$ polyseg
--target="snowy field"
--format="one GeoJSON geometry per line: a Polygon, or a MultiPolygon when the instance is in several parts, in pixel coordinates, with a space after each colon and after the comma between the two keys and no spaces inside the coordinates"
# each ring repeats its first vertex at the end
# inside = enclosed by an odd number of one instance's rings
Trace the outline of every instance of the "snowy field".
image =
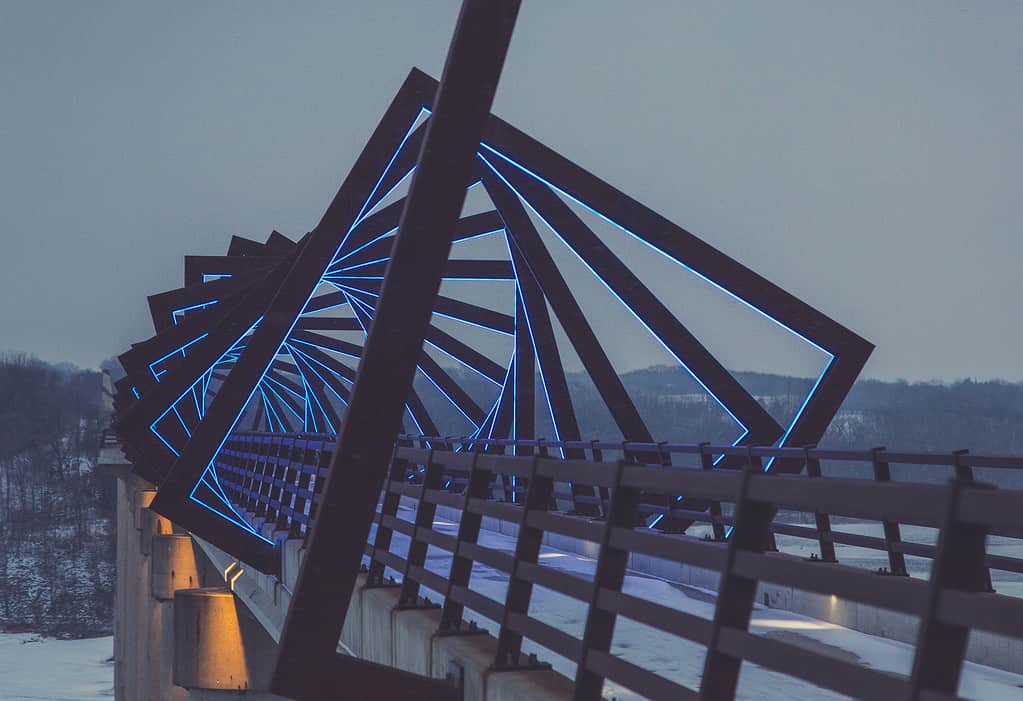
{"type": "Polygon", "coordinates": [[[84,701],[107,700],[113,698],[113,664],[110,660],[113,649],[112,637],[77,640],[59,640],[27,634],[0,634],[0,699],[14,701],[84,701]]]}

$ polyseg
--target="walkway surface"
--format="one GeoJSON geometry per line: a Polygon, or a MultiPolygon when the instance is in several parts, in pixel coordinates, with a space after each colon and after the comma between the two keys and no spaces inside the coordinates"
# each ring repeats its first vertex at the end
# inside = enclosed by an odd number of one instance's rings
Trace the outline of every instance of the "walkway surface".
{"type": "MultiPolygon", "coordinates": [[[[913,646],[866,634],[823,621],[758,605],[754,612],[751,632],[801,645],[883,671],[908,674],[912,665],[913,646]]],[[[704,660],[704,647],[621,617],[615,631],[612,653],[691,688],[698,687],[704,660]]],[[[629,572],[624,585],[625,592],[710,620],[713,615],[716,593],[664,580],[643,573],[629,572]]],[[[846,697],[744,662],[737,699],[772,701],[842,699],[846,697]]],[[[965,663],[959,692],[962,697],[986,701],[1023,700],[1023,676],[973,663],[965,663]]],[[[541,587],[534,587],[529,614],[576,637],[582,637],[586,606],[581,602],[541,587]]],[[[540,556],[540,564],[592,581],[596,563],[594,559],[544,546],[540,556]]],[[[469,587],[494,600],[504,601],[508,575],[476,562],[469,587]]],[[[569,677],[574,676],[575,663],[526,641],[524,651],[533,652],[569,677]]],[[[483,530],[479,544],[513,554],[515,542],[510,536],[483,530]]],[[[430,546],[427,557],[426,568],[446,577],[450,570],[450,554],[430,546]]],[[[623,700],[641,698],[621,686],[607,683],[604,697],[623,700]]],[[[439,519],[434,522],[435,530],[453,536],[457,534],[457,523],[439,519]]],[[[403,556],[407,552],[408,537],[395,532],[392,550],[403,556]]],[[[484,617],[467,611],[466,616],[493,633],[498,626],[484,617]]],[[[414,511],[403,507],[398,517],[413,522],[414,511]]],[[[440,593],[426,590],[425,595],[440,600],[440,593]]],[[[865,565],[867,558],[877,558],[874,552],[864,551],[865,565]]]]}

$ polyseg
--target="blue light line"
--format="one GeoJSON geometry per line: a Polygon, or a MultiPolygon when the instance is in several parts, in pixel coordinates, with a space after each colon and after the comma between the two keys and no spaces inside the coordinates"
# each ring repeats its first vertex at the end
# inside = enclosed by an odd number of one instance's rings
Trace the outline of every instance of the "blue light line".
{"type": "Polygon", "coordinates": [[[196,499],[194,495],[200,485],[205,484],[219,499],[224,497],[206,481],[207,474],[212,473],[219,487],[219,482],[215,475],[216,470],[212,462],[206,469],[190,495],[190,499],[200,505],[272,545],[277,545],[272,541],[266,538],[249,524],[235,509],[228,499],[224,499],[224,505],[228,507],[233,516],[227,514],[200,499],[196,499]]]}
{"type": "Polygon", "coordinates": [[[202,340],[208,336],[208,333],[202,333],[194,339],[177,348],[156,360],[151,362],[148,366],[155,379],[158,381],[161,375],[166,373],[166,369],[158,373],[154,370],[154,366],[175,355],[179,352],[183,354],[186,349],[202,340]]]}
{"type": "Polygon", "coordinates": [[[281,404],[297,418],[304,423],[304,417],[296,411],[275,388],[265,380],[271,379],[267,375],[263,380],[267,390],[280,400],[281,404]]]}
{"type": "Polygon", "coordinates": [[[202,479],[206,481],[207,486],[210,486],[223,501],[230,503],[230,500],[225,490],[219,481],[218,473],[215,465],[210,466],[207,470],[202,479]],[[213,482],[211,485],[208,480],[212,478],[213,482]]]}
{"type": "Polygon", "coordinates": [[[186,436],[190,439],[192,434],[188,428],[176,407],[173,408],[174,412],[178,420],[186,434],[186,436]]]}
{"type": "MultiPolygon", "coordinates": [[[[359,221],[360,223],[381,209],[381,204],[405,182],[416,169],[417,165],[413,164],[409,170],[393,185],[382,195],[376,201],[372,206],[359,221]]],[[[385,176],[387,172],[385,169],[385,176]]]]}
{"type": "MultiPolygon", "coordinates": [[[[288,351],[298,370],[308,397],[311,397],[316,406],[318,407],[331,433],[337,433],[325,409],[313,390],[305,375],[300,359],[292,347],[285,341],[285,347],[288,351]]],[[[313,422],[314,430],[318,431],[318,424],[314,411],[310,410],[309,412],[313,422]]],[[[328,387],[327,383],[320,377],[324,387],[328,387]]],[[[307,368],[311,371],[319,377],[313,368],[307,368]]]]}
{"type": "Polygon", "coordinates": [[[688,270],[700,278],[784,329],[795,335],[822,352],[831,355],[827,350],[798,331],[771,316],[747,300],[724,287],[720,284],[641,238],[631,231],[541,176],[528,169],[485,143],[481,143],[481,146],[506,161],[513,166],[543,183],[558,193],[574,202],[610,224],[614,226],[656,252],[688,270]]]}
{"type": "Polygon", "coordinates": [[[433,313],[434,315],[450,319],[462,323],[507,336],[514,336],[514,331],[510,332],[463,319],[434,310],[433,313]]]}
{"type": "Polygon", "coordinates": [[[397,232],[398,227],[395,227],[376,237],[370,241],[356,248],[333,261],[327,272],[330,273],[334,267],[338,265],[345,260],[368,247],[383,239],[393,235],[397,232]]]}
{"type": "Polygon", "coordinates": [[[397,157],[400,153],[408,139],[414,130],[417,122],[424,112],[429,113],[431,112],[422,106],[392,156],[382,172],[362,207],[342,241],[339,250],[343,247],[351,233],[355,228],[363,219],[369,205],[397,157]]]}
{"type": "Polygon", "coordinates": [[[419,365],[417,363],[417,368],[428,381],[464,416],[474,427],[478,429],[480,425],[475,422],[447,392],[434,380],[430,374],[419,365]]]}
{"type": "MultiPolygon", "coordinates": [[[[200,380],[196,380],[173,401],[168,408],[153,421],[149,426],[152,431],[158,423],[170,412],[173,407],[181,401],[184,397],[200,380]]],[[[212,369],[222,362],[225,357],[232,352],[239,343],[261,322],[263,317],[261,315],[249,330],[248,330],[216,361],[213,364],[206,372],[212,372],[212,369]]]]}
{"type": "MultiPolygon", "coordinates": [[[[405,401],[405,408],[420,434],[424,434],[422,427],[408,403],[405,401]]],[[[365,337],[368,337],[368,331],[360,316],[355,313],[355,318],[357,322],[362,329],[365,337]]],[[[347,292],[342,291],[342,293],[346,295],[352,303],[354,308],[356,302],[360,301],[356,298],[349,296],[347,292]]],[[[372,318],[372,309],[367,314],[372,318]]],[[[428,441],[428,445],[433,445],[428,441]]]]}
{"type": "MultiPolygon", "coordinates": [[[[337,304],[336,304],[309,312],[308,314],[313,314],[327,311],[344,306],[348,304],[347,302],[342,302],[337,304]]],[[[308,313],[304,311],[300,316],[304,316],[308,313]]],[[[330,282],[324,279],[320,282],[330,282]]]]}
{"type": "Polygon", "coordinates": [[[647,331],[686,371],[715,401],[732,419],[744,432],[748,432],[748,428],[702,380],[648,325],[632,308],[590,265],[565,239],[555,227],[538,211],[523,196],[484,156],[478,155],[491,170],[544,224],[586,268],[619,302],[647,331]]]}
{"type": "Polygon", "coordinates": [[[178,313],[184,314],[186,312],[198,309],[204,309],[207,307],[217,303],[219,301],[214,299],[209,301],[185,307],[174,309],[170,312],[172,321],[175,326],[178,325],[178,313]]]}
{"type": "Polygon", "coordinates": [[[175,457],[180,457],[180,453],[157,431],[153,430],[151,426],[151,431],[156,435],[158,439],[166,445],[169,450],[173,453],[175,457]]]}
{"type": "Polygon", "coordinates": [[[504,232],[504,227],[484,232],[461,238],[454,239],[452,243],[457,244],[487,236],[504,232]]]}
{"type": "MultiPolygon", "coordinates": [[[[273,406],[273,402],[267,396],[267,404],[273,411],[274,418],[276,419],[281,431],[287,433],[287,425],[280,417],[280,412],[273,406]]],[[[260,385],[260,392],[262,392],[265,383],[261,382],[260,385]]],[[[298,416],[299,414],[294,412],[294,408],[291,412],[298,416]]],[[[281,395],[277,395],[278,400],[281,395]]],[[[282,400],[281,401],[286,404],[287,403],[282,400]]],[[[270,389],[268,386],[266,389],[270,389]]],[[[289,405],[287,408],[291,408],[289,405]]]]}
{"type": "MultiPolygon", "coordinates": [[[[479,277],[457,276],[442,276],[441,280],[448,282],[463,282],[467,281],[480,282],[514,282],[514,278],[502,277],[479,277]]],[[[383,280],[386,278],[382,275],[348,275],[339,273],[334,273],[324,276],[323,280],[328,283],[332,283],[338,280],[383,280]]]]}
{"type": "Polygon", "coordinates": [[[276,378],[275,378],[267,374],[266,381],[272,382],[288,392],[295,397],[300,400],[304,401],[306,397],[303,395],[298,393],[294,390],[286,385],[276,378]]]}
{"type": "MultiPolygon", "coordinates": [[[[326,380],[312,365],[314,363],[321,366],[322,368],[333,376],[335,376],[333,372],[329,368],[319,361],[300,350],[301,349],[291,348],[303,358],[308,365],[310,370],[314,373],[335,396],[347,407],[348,403],[326,380]]],[[[343,377],[337,376],[338,381],[350,382],[343,377]]]]}
{"type": "MultiPolygon", "coordinates": [[[[555,440],[561,442],[560,433],[548,390],[543,368],[543,362],[540,356],[532,329],[528,310],[523,298],[522,307],[526,330],[529,335],[535,358],[536,358],[536,367],[540,377],[540,383],[544,393],[552,423],[552,427],[555,435],[555,440]]],[[[516,280],[520,278],[510,247],[507,235],[504,242],[508,248],[509,259],[515,272],[516,280]]],[[[563,459],[565,456],[565,449],[559,448],[563,459]]],[[[517,304],[516,309],[517,314],[517,304]]]]}
{"type": "Polygon", "coordinates": [[[425,343],[458,362],[479,375],[483,378],[500,387],[501,384],[474,367],[466,361],[445,350],[429,340],[424,339],[425,343]]]}
{"type": "Polygon", "coordinates": [[[385,257],[341,268],[333,272],[335,275],[347,271],[369,266],[388,261],[390,257],[385,257]]]}
{"type": "Polygon", "coordinates": [[[360,355],[355,355],[351,353],[337,349],[324,346],[309,341],[293,338],[288,341],[292,344],[300,344],[316,348],[324,351],[357,359],[359,359],[360,355]]]}
{"type": "MultiPolygon", "coordinates": [[[[275,432],[273,421],[272,419],[276,416],[276,413],[269,401],[262,387],[260,387],[259,390],[261,396],[265,407],[265,415],[271,432],[275,432]]],[[[283,423],[281,426],[283,432],[283,423]]]]}
{"type": "MultiPolygon", "coordinates": [[[[784,446],[786,441],[791,433],[806,407],[812,399],[824,377],[835,360],[835,356],[831,355],[827,363],[815,382],[793,419],[788,428],[778,443],[779,446],[784,446]]],[[[767,462],[763,469],[764,473],[768,471],[776,458],[773,455],[767,462]]]]}
{"type": "MultiPolygon", "coordinates": [[[[417,368],[422,375],[459,411],[477,430],[481,426],[466,413],[463,409],[440,385],[422,366],[417,363],[417,368]]],[[[370,308],[366,311],[371,318],[375,315],[375,310],[370,308]]],[[[362,301],[353,297],[353,301],[363,305],[362,301]]]]}
{"type": "MultiPolygon", "coordinates": [[[[794,428],[804,409],[814,395],[828,369],[834,360],[835,355],[795,329],[785,324],[745,299],[683,262],[663,251],[589,205],[485,143],[481,143],[481,146],[519,170],[544,184],[560,195],[570,200],[638,241],[652,250],[672,261],[772,322],[828,356],[827,364],[796,415],[779,441],[777,446],[783,446],[794,428]]],[[[496,169],[479,153],[480,158],[496,173],[496,169]]],[[[765,465],[765,471],[769,468],[774,458],[765,465]]],[[[498,172],[498,177],[504,178],[498,172]]]]}
{"type": "Polygon", "coordinates": [[[199,402],[198,397],[196,393],[196,385],[201,383],[201,381],[191,385],[190,392],[192,396],[194,405],[196,409],[196,413],[199,420],[202,420],[203,416],[202,412],[199,406],[199,402]]]}

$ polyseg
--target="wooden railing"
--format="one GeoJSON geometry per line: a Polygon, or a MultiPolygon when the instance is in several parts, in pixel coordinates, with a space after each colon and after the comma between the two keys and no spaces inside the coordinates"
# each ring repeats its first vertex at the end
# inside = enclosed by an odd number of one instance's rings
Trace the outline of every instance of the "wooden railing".
{"type": "MultiPolygon", "coordinates": [[[[699,445],[520,442],[402,436],[396,447],[372,539],[366,546],[369,585],[388,585],[387,574],[395,574],[403,606],[421,605],[423,587],[441,595],[440,634],[462,632],[466,607],[491,620],[497,628],[497,668],[524,665],[524,638],[576,663],[576,699],[599,699],[606,678],[651,699],[733,698],[744,660],[837,692],[861,698],[954,699],[971,629],[1023,639],[1023,599],[992,592],[990,570],[1023,573],[1021,558],[987,553],[987,535],[1023,538],[1023,493],[978,482],[974,470],[1023,470],[1023,458],[983,455],[699,445]],[[911,675],[894,675],[785,641],[753,635],[748,628],[759,582],[793,587],[915,617],[920,624],[911,675]],[[706,619],[621,591],[631,554],[646,555],[721,573],[713,619],[706,619]],[[699,690],[610,654],[615,622],[621,616],[704,646],[708,652],[699,690]],[[594,543],[599,554],[592,581],[541,565],[539,556],[544,533],[555,533],[594,543]],[[579,638],[530,615],[530,598],[535,584],[586,604],[585,630],[579,638]],[[514,555],[480,544],[479,538],[484,516],[517,525],[514,555]],[[837,562],[836,543],[884,551],[890,567],[874,571],[837,562]],[[469,586],[474,562],[506,573],[509,587],[502,602],[469,586]],[[776,551],[774,534],[814,540],[820,553],[808,559],[776,551]],[[830,521],[837,516],[881,523],[884,538],[835,531],[830,521]],[[568,484],[592,487],[592,513],[558,510],[577,489],[564,489],[568,484]],[[455,536],[434,527],[436,509],[442,505],[461,512],[455,536]],[[451,571],[442,575],[425,567],[428,546],[451,553],[451,571]],[[934,545],[902,541],[901,526],[927,527],[939,534],[934,545]],[[803,475],[779,475],[764,470],[774,460],[803,460],[803,475]],[[668,520],[675,525],[696,522],[711,527],[703,538],[659,529],[668,520]],[[906,555],[932,560],[928,578],[907,576],[906,555]],[[556,455],[568,447],[585,449],[596,459],[617,451],[618,459],[564,460],[556,455]],[[779,511],[812,514],[813,526],[779,520],[779,511]],[[892,479],[901,465],[918,465],[913,483],[892,479]],[[672,466],[638,462],[649,455],[672,454],[672,466]],[[870,478],[830,476],[861,464],[870,478]],[[408,550],[393,548],[395,532],[408,536],[408,550]],[[414,506],[414,520],[402,519],[401,502],[414,506]],[[706,504],[704,511],[684,507],[690,503],[706,504]]],[[[238,433],[228,441],[217,460],[221,484],[239,507],[296,536],[303,535],[315,519],[318,493],[331,457],[333,436],[238,433]]]]}

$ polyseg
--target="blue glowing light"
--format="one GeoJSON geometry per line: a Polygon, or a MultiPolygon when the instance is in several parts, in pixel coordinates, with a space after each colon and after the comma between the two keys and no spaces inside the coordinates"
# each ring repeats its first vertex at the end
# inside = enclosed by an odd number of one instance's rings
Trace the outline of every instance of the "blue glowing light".
{"type": "Polygon", "coordinates": [[[178,315],[183,314],[189,311],[206,308],[217,303],[219,301],[215,299],[189,306],[173,309],[171,313],[172,322],[176,325],[178,324],[178,315]]]}
{"type": "MultiPolygon", "coordinates": [[[[834,354],[829,351],[797,330],[787,325],[764,311],[748,300],[738,295],[702,273],[643,239],[622,225],[533,171],[515,161],[486,143],[480,146],[520,171],[542,183],[563,197],[568,199],[641,243],[652,250],[674,262],[783,329],[799,338],[827,356],[827,363],[799,410],[778,442],[779,447],[784,445],[806,407],[818,389],[820,384],[835,358],[834,354]]],[[[483,155],[479,154],[480,159],[511,188],[508,183],[483,155]]],[[[765,466],[765,472],[770,467],[773,457],[765,466]]],[[[695,379],[706,388],[702,381],[694,375],[695,379]]],[[[726,411],[735,418],[729,410],[721,404],[726,411]]],[[[736,419],[740,426],[744,425],[736,419]]]]}
{"type": "Polygon", "coordinates": [[[207,337],[209,333],[202,333],[199,336],[150,363],[148,366],[155,379],[159,382],[159,378],[166,373],[166,369],[158,372],[153,368],[157,365],[180,352],[184,358],[186,349],[207,337]]]}

